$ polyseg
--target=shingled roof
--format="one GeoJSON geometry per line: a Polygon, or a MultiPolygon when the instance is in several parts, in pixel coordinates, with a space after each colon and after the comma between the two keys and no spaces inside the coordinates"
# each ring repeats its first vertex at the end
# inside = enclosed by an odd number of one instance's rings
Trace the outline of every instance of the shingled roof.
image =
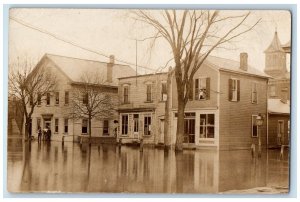
{"type": "Polygon", "coordinates": [[[284,49],[283,49],[277,33],[277,30],[274,35],[274,37],[271,43],[268,48],[264,51],[265,53],[276,52],[285,52],[284,49]]]}
{"type": "MultiPolygon", "coordinates": [[[[88,71],[88,72],[92,72],[101,75],[107,79],[106,77],[107,73],[107,63],[98,61],[82,59],[64,56],[49,54],[44,55],[48,58],[59,68],[74,82],[80,82],[82,74],[88,71]]],[[[132,76],[136,74],[135,72],[130,66],[126,65],[118,64],[114,64],[113,66],[112,81],[111,85],[117,85],[118,83],[118,79],[119,77],[128,76],[132,76]]]]}

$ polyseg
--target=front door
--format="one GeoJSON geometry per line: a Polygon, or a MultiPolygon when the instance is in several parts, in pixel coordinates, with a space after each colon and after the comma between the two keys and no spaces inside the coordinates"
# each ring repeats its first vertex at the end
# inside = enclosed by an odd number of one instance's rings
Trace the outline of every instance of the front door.
{"type": "Polygon", "coordinates": [[[133,115],[134,129],[134,138],[138,139],[139,137],[139,114],[135,114],[133,115]]]}
{"type": "Polygon", "coordinates": [[[195,119],[185,119],[184,122],[184,141],[182,142],[187,143],[195,143],[195,119]]]}
{"type": "Polygon", "coordinates": [[[49,128],[51,131],[51,119],[46,118],[48,119],[46,119],[45,117],[44,122],[44,128],[49,128]]]}

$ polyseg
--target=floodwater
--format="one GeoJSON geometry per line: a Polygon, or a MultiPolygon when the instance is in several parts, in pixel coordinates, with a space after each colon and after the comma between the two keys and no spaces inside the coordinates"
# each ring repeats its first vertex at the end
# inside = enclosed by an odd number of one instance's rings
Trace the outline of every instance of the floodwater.
{"type": "Polygon", "coordinates": [[[124,192],[128,193],[218,193],[230,190],[239,190],[257,187],[281,187],[288,188],[289,180],[289,171],[288,152],[286,150],[282,159],[278,150],[263,151],[261,158],[252,158],[250,150],[221,151],[199,150],[185,150],[177,155],[173,151],[165,152],[161,149],[144,148],[142,152],[137,148],[125,146],[103,145],[82,145],[70,143],[53,142],[49,143],[43,142],[39,144],[35,140],[30,144],[24,142],[20,139],[8,140],[7,184],[8,192],[93,192],[120,193],[124,192]]]}

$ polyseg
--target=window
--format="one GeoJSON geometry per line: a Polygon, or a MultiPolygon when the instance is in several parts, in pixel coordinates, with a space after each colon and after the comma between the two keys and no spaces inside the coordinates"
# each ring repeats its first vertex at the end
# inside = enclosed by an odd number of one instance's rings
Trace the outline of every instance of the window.
{"type": "Polygon", "coordinates": [[[258,126],[256,122],[257,115],[252,115],[252,137],[258,137],[258,126]]]}
{"type": "Polygon", "coordinates": [[[87,134],[88,128],[88,120],[87,119],[83,119],[82,122],[82,132],[83,134],[87,134]]]}
{"type": "Polygon", "coordinates": [[[129,96],[129,86],[124,86],[123,91],[123,100],[124,98],[123,102],[125,103],[129,103],[128,94],[129,96]]]}
{"type": "Polygon", "coordinates": [[[276,96],[276,89],[275,85],[271,85],[273,86],[270,86],[270,96],[276,96]]]}
{"type": "Polygon", "coordinates": [[[251,97],[252,103],[257,103],[257,98],[258,100],[257,95],[257,83],[252,83],[252,92],[251,97]]]}
{"type": "Polygon", "coordinates": [[[215,130],[215,115],[213,114],[200,114],[200,138],[214,138],[215,130]]]}
{"type": "Polygon", "coordinates": [[[40,92],[37,96],[37,105],[40,106],[41,104],[41,96],[40,92]]]}
{"type": "Polygon", "coordinates": [[[210,95],[210,78],[198,78],[200,79],[195,79],[195,100],[205,100],[209,99],[210,95]]]}
{"type": "Polygon", "coordinates": [[[134,117],[134,132],[138,132],[139,130],[139,114],[134,114],[133,119],[134,117]]]}
{"type": "Polygon", "coordinates": [[[234,79],[229,79],[229,101],[239,101],[240,99],[240,80],[234,79]]]}
{"type": "Polygon", "coordinates": [[[82,99],[83,104],[88,104],[88,93],[83,93],[82,98],[83,96],[83,101],[82,99]]]}
{"type": "Polygon", "coordinates": [[[46,105],[50,105],[50,93],[47,93],[46,96],[46,105]]]}
{"type": "Polygon", "coordinates": [[[146,87],[147,87],[146,94],[146,100],[147,102],[151,102],[152,100],[151,92],[152,94],[151,90],[152,92],[152,88],[151,84],[147,84],[146,87]]]}
{"type": "Polygon", "coordinates": [[[59,127],[59,119],[56,118],[55,121],[55,133],[58,133],[59,127]]]}
{"type": "Polygon", "coordinates": [[[122,115],[122,135],[127,135],[128,133],[128,115],[122,115]]]}
{"type": "Polygon", "coordinates": [[[58,105],[59,105],[59,92],[56,92],[55,95],[55,104],[58,105]]]}
{"type": "Polygon", "coordinates": [[[144,135],[151,135],[151,116],[149,115],[145,115],[144,120],[144,135]]]}
{"type": "Polygon", "coordinates": [[[67,91],[65,91],[65,105],[68,105],[69,103],[69,92],[67,91]]]}
{"type": "Polygon", "coordinates": [[[162,82],[161,85],[161,101],[166,101],[167,99],[167,83],[166,82],[162,82]]]}
{"type": "Polygon", "coordinates": [[[104,120],[103,123],[103,135],[109,135],[109,121],[108,120],[104,120]]]}
{"type": "Polygon", "coordinates": [[[65,118],[64,121],[64,133],[68,133],[68,118],[65,118]]]}

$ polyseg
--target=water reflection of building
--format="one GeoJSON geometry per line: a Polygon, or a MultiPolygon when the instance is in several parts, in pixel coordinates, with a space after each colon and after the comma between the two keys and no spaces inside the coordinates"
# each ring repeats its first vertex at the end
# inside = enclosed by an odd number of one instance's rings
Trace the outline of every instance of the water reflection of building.
{"type": "Polygon", "coordinates": [[[289,145],[290,135],[290,72],[288,71],[290,68],[290,60],[291,46],[290,42],[285,43],[287,44],[282,45],[279,39],[277,31],[276,30],[273,40],[265,51],[265,72],[273,77],[268,81],[268,143],[269,147],[274,147],[282,145],[289,145]]]}
{"type": "Polygon", "coordinates": [[[82,192],[112,192],[121,193],[125,192],[136,193],[217,193],[229,190],[240,189],[245,189],[264,186],[268,183],[272,185],[288,186],[288,156],[284,156],[284,160],[279,161],[279,153],[273,150],[269,151],[269,155],[263,152],[262,158],[252,158],[251,153],[247,150],[223,151],[201,150],[186,150],[178,154],[171,152],[165,153],[164,150],[145,148],[142,153],[138,149],[124,146],[118,147],[109,145],[99,146],[76,145],[69,143],[62,144],[58,142],[54,142],[50,144],[38,144],[34,141],[30,148],[28,144],[24,150],[22,161],[14,159],[10,159],[8,163],[8,169],[9,191],[39,191],[82,192]]]}

